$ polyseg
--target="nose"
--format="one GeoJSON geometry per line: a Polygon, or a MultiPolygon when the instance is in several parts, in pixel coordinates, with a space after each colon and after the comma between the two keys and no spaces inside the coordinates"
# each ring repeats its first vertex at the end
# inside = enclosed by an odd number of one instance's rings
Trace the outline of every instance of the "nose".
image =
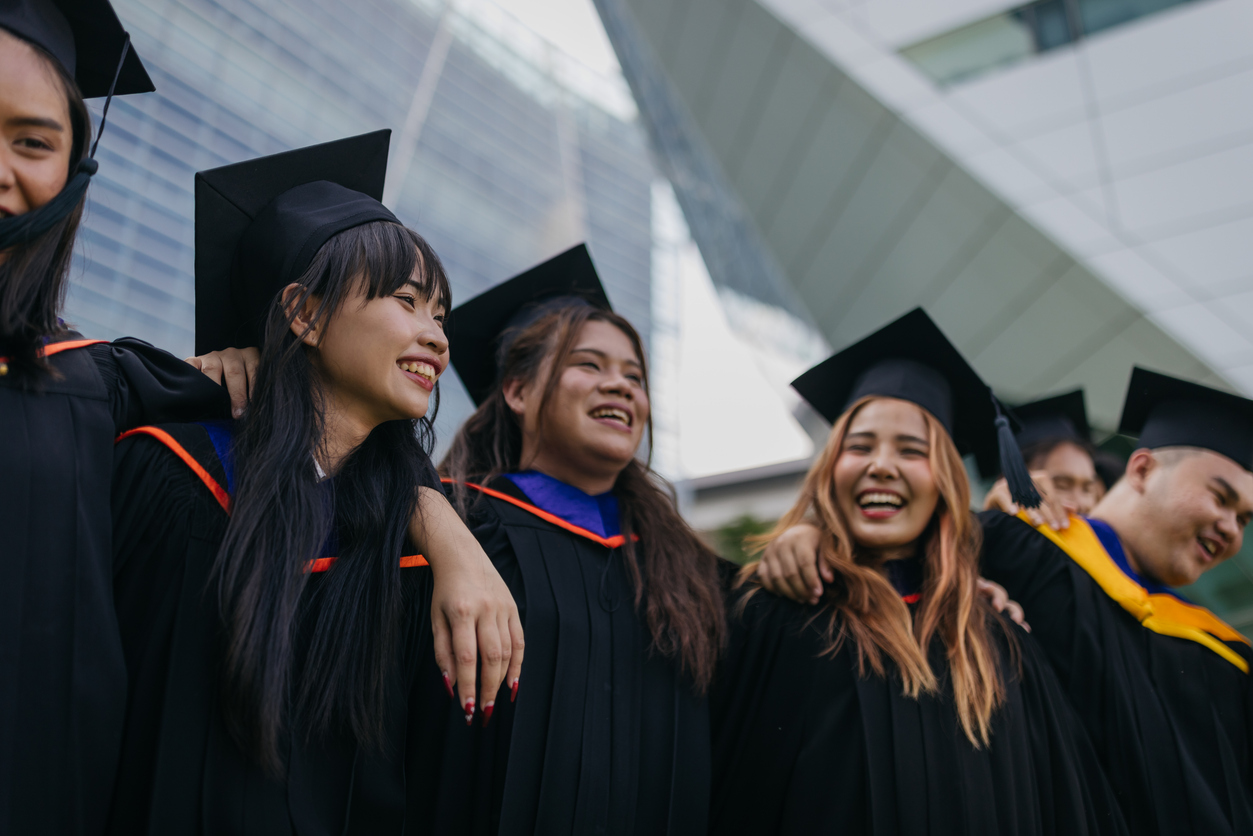
{"type": "Polygon", "coordinates": [[[621,369],[615,366],[611,366],[599,385],[602,392],[616,394],[628,400],[634,399],[633,387],[621,369]]]}
{"type": "Polygon", "coordinates": [[[879,479],[893,479],[896,475],[895,467],[887,450],[883,447],[879,447],[870,459],[867,469],[867,475],[879,479]]]}
{"type": "Polygon", "coordinates": [[[441,357],[448,352],[448,340],[443,330],[436,321],[424,324],[418,339],[418,343],[428,348],[441,357]]]}

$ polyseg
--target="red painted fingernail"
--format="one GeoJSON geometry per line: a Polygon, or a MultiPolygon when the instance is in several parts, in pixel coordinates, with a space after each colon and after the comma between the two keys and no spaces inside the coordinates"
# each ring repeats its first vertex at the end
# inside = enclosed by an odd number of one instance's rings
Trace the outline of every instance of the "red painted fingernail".
{"type": "Polygon", "coordinates": [[[465,717],[467,725],[471,725],[472,723],[475,711],[475,700],[472,698],[467,700],[464,706],[465,717]]]}
{"type": "Polygon", "coordinates": [[[483,715],[482,725],[486,726],[490,719],[494,710],[494,701],[489,701],[484,705],[482,713],[483,715]]]}
{"type": "Polygon", "coordinates": [[[519,685],[519,680],[515,679],[511,685],[511,702],[516,701],[519,685]]]}
{"type": "Polygon", "coordinates": [[[451,698],[455,696],[452,683],[449,675],[446,671],[442,673],[443,682],[449,697],[451,698]]]}

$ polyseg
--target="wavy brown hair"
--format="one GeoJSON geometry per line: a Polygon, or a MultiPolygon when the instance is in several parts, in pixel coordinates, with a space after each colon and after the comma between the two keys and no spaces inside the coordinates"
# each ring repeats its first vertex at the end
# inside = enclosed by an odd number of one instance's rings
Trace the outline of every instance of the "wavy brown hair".
{"type": "MultiPolygon", "coordinates": [[[[833,475],[851,421],[875,396],[860,399],[836,420],[824,449],[808,473],[797,502],[761,541],[767,542],[793,526],[809,520],[823,532],[818,555],[834,569],[838,582],[827,587],[824,604],[831,614],[826,627],[829,655],[838,652],[845,640],[851,639],[857,647],[860,671],[885,676],[884,655],[897,665],[907,696],[938,692],[941,684],[926,655],[933,639],[939,637],[945,647],[958,718],[966,735],[975,747],[989,744],[991,716],[1004,700],[1004,687],[989,625],[998,618],[977,591],[981,531],[970,511],[970,490],[962,460],[948,432],[932,415],[921,409],[928,431],[930,467],[940,496],[933,518],[921,538],[924,580],[918,612],[915,618],[885,574],[882,559],[859,549],[849,534],[849,526],[839,505],[833,475]]],[[[749,578],[757,564],[748,564],[742,575],[749,578]]]]}
{"type": "MultiPolygon", "coordinates": [[[[618,475],[614,489],[620,507],[624,562],[635,591],[635,605],[648,624],[654,649],[676,662],[702,694],[710,685],[726,633],[724,607],[717,567],[717,557],[687,525],[677,511],[672,489],[643,462],[634,457],[618,475]],[[633,543],[631,534],[639,534],[639,543],[633,543]]],[[[601,321],[617,327],[630,339],[641,365],[644,387],[649,390],[642,340],[632,325],[619,314],[586,305],[569,304],[543,314],[534,322],[509,335],[496,385],[491,394],[460,428],[440,468],[442,475],[453,480],[453,502],[464,518],[476,499],[463,483],[485,484],[500,475],[526,468],[521,459],[523,442],[520,423],[504,399],[504,384],[509,381],[544,382],[538,431],[542,439],[544,415],[557,390],[565,362],[586,322],[601,321]]],[[[650,416],[647,433],[651,447],[652,425],[650,416]]]]}

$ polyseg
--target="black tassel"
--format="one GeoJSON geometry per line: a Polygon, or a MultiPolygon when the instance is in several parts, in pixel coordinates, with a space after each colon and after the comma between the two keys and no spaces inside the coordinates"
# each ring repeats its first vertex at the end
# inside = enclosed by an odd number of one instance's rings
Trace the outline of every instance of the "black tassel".
{"type": "Polygon", "coordinates": [[[1002,473],[1005,478],[1013,501],[1021,507],[1036,508],[1042,504],[1042,499],[1032,480],[1007,418],[1004,414],[999,403],[994,396],[993,401],[997,414],[996,422],[999,453],[1002,473]]]}
{"type": "Polygon", "coordinates": [[[0,250],[29,243],[50,229],[73,211],[80,201],[98,167],[94,159],[86,158],[81,160],[74,175],[58,194],[38,209],[19,215],[0,220],[0,250]]]}

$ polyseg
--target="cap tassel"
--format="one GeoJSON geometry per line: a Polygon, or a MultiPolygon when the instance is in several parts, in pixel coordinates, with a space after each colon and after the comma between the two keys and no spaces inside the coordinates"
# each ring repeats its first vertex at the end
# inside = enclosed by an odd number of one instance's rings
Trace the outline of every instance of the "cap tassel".
{"type": "Polygon", "coordinates": [[[998,415],[995,420],[1001,468],[1013,501],[1023,508],[1038,508],[1042,503],[1042,499],[1031,478],[1021,452],[1016,441],[1008,419],[1004,414],[998,401],[992,399],[998,415]]]}

